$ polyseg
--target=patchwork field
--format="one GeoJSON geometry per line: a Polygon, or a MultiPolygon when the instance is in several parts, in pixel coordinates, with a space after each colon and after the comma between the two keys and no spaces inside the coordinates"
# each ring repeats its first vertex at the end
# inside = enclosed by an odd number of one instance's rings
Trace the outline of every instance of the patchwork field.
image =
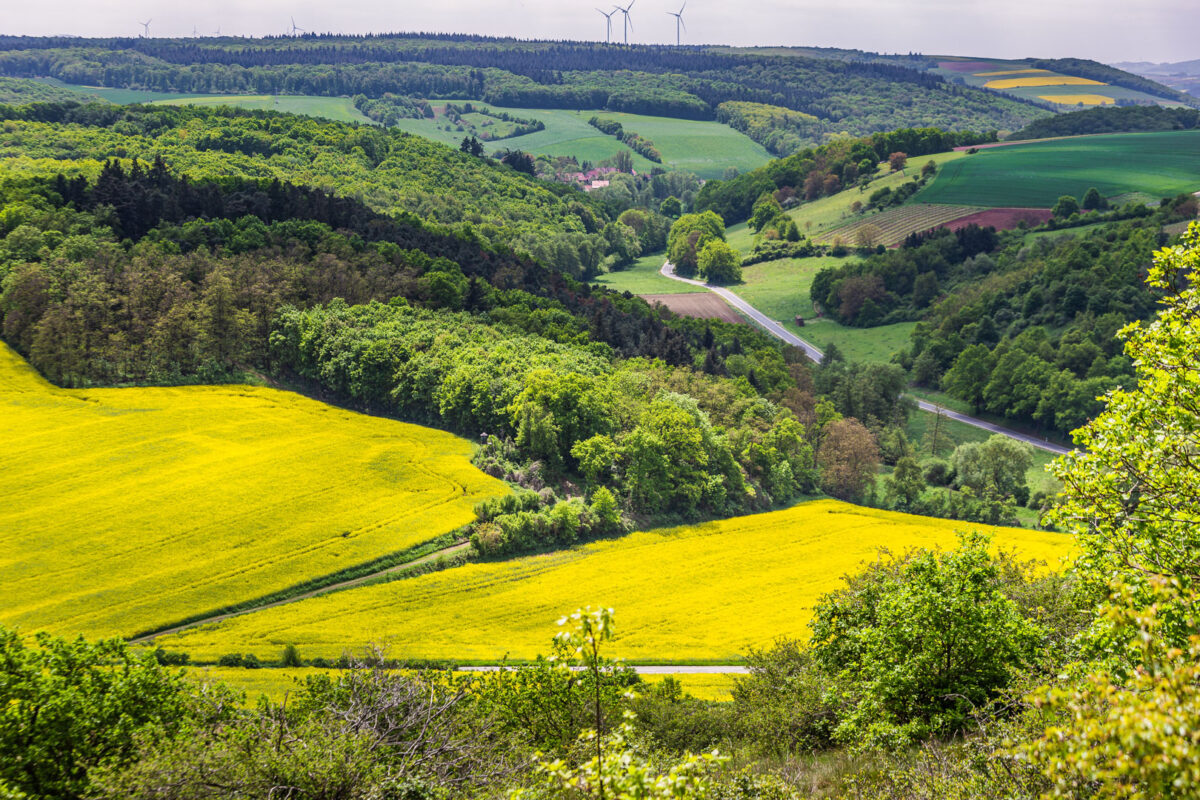
{"type": "MultiPolygon", "coordinates": [[[[607,112],[510,108],[488,105],[489,109],[523,118],[540,120],[546,125],[542,131],[486,144],[490,152],[511,148],[551,156],[575,156],[580,162],[588,161],[594,164],[622,152],[629,153],[637,172],[648,172],[656,165],[630,149],[614,137],[602,133],[587,122],[593,116],[620,121],[625,128],[653,141],[663,158],[662,167],[691,171],[703,178],[719,178],[729,166],[744,172],[761,166],[771,159],[764,148],[740,132],[720,123],[607,112]]],[[[455,128],[445,130],[445,119],[402,119],[396,127],[456,147],[465,134],[455,128]]],[[[430,100],[436,106],[446,101],[430,100]]]]}
{"type": "MultiPolygon", "coordinates": [[[[164,648],[189,652],[194,660],[212,660],[229,651],[275,658],[285,644],[295,644],[303,657],[334,657],[372,642],[386,647],[394,657],[494,661],[506,656],[529,659],[547,650],[555,619],[563,612],[586,604],[614,606],[618,625],[611,655],[646,662],[726,661],[738,658],[750,645],[763,645],[782,635],[802,636],[815,599],[840,585],[840,577],[876,555],[879,548],[953,547],[956,529],[973,526],[864,508],[822,499],[775,512],[698,525],[640,533],[559,552],[503,562],[472,564],[438,573],[326,595],[205,626],[158,640],[164,648]]],[[[1061,534],[1013,529],[994,529],[995,545],[1055,564],[1072,553],[1070,539],[1061,534]]]]}
{"type": "Polygon", "coordinates": [[[1117,103],[1114,98],[1106,96],[1094,94],[1047,94],[1045,95],[1038,95],[1040,99],[1050,102],[1063,105],[1083,105],[1087,106],[1104,105],[1111,105],[1117,103]]]}
{"type": "Polygon", "coordinates": [[[969,205],[950,205],[918,203],[891,208],[876,214],[828,231],[814,238],[818,242],[824,244],[834,244],[839,242],[850,247],[858,246],[864,231],[869,231],[874,234],[874,243],[889,247],[900,243],[911,234],[924,232],[959,219],[983,211],[981,207],[969,205]]]}
{"type": "Polygon", "coordinates": [[[1101,81],[1032,66],[1032,62],[1023,60],[965,60],[957,58],[946,58],[938,62],[937,71],[947,78],[980,88],[996,91],[1030,100],[1067,106],[1109,104],[1124,99],[1146,104],[1179,105],[1171,101],[1139,90],[1108,84],[1101,81]],[[1047,91],[1047,87],[1066,87],[1087,86],[1087,94],[1047,91]],[[1091,103],[1083,97],[1096,98],[1091,103]]]}
{"type": "Polygon", "coordinates": [[[1108,197],[1130,192],[1144,192],[1159,197],[1200,190],[1200,131],[1174,131],[1170,132],[1078,137],[987,149],[947,164],[933,182],[915,197],[920,203],[967,204],[994,207],[1051,207],[1064,193],[1080,197],[1092,186],[1108,197]]]}
{"type": "Polygon", "coordinates": [[[289,392],[246,386],[128,389],[59,390],[42,380],[15,352],[0,343],[0,441],[6,456],[0,479],[0,624],[70,635],[125,636],[269,594],[409,549],[471,521],[474,502],[508,489],[469,464],[473,444],[450,434],[332,407],[289,392]]]}
{"type": "MultiPolygon", "coordinates": [[[[984,88],[995,89],[1007,89],[1069,85],[1104,86],[1104,82],[1079,77],[1055,75],[1042,75],[1038,76],[1011,78],[1003,78],[990,80],[984,84],[984,88]]],[[[987,73],[977,73],[975,77],[982,77],[987,73]]]]}

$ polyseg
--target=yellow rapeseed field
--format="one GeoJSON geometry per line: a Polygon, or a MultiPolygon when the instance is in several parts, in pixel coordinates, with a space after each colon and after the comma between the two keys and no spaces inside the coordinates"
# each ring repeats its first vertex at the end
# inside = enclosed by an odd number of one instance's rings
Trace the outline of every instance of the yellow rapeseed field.
{"type": "MultiPolygon", "coordinates": [[[[260,696],[265,696],[274,702],[283,702],[303,688],[306,678],[314,675],[328,674],[336,678],[339,673],[333,669],[307,667],[295,668],[270,668],[252,669],[215,667],[190,667],[186,669],[187,676],[193,680],[225,683],[236,690],[245,693],[247,705],[254,705],[260,696]]],[[[682,686],[684,692],[703,700],[730,701],[735,674],[719,674],[677,673],[672,675],[682,686]]],[[[665,679],[668,674],[649,674],[642,676],[647,685],[652,685],[665,679]]]]}
{"type": "Polygon", "coordinates": [[[1116,104],[1114,98],[1101,95],[1091,94],[1057,94],[1053,95],[1039,95],[1040,99],[1059,104],[1070,105],[1101,105],[1116,104]]]}
{"type": "MultiPolygon", "coordinates": [[[[726,661],[738,658],[749,646],[769,644],[777,635],[804,636],[814,600],[840,585],[840,578],[876,556],[879,548],[950,547],[956,543],[955,531],[979,526],[865,508],[825,499],[776,512],[632,535],[560,552],[495,563],[476,563],[429,575],[317,597],[190,630],[158,640],[167,649],[187,651],[195,660],[213,660],[228,652],[253,652],[261,658],[277,658],[284,644],[295,643],[303,657],[335,657],[370,643],[386,647],[393,657],[495,661],[506,655],[523,660],[548,651],[556,617],[585,604],[615,606],[618,633],[610,649],[613,656],[644,662],[726,661]]],[[[1004,528],[994,530],[996,545],[1056,565],[1073,551],[1070,538],[1061,534],[1004,528]]]]}
{"type": "Polygon", "coordinates": [[[1048,74],[1051,70],[1032,68],[1025,69],[1016,69],[974,73],[973,77],[995,77],[1025,74],[1048,74]]]}
{"type": "Polygon", "coordinates": [[[469,464],[472,443],[443,432],[335,408],[289,392],[247,386],[64,390],[49,385],[12,350],[0,343],[0,446],[5,454],[0,487],[0,623],[68,635],[126,635],[250,599],[409,548],[470,521],[474,502],[508,489],[469,464]]]}
{"type": "Polygon", "coordinates": [[[985,88],[996,89],[1004,89],[1066,85],[1108,85],[1103,82],[1079,77],[1054,75],[1050,76],[1001,79],[991,80],[984,84],[985,88]]]}

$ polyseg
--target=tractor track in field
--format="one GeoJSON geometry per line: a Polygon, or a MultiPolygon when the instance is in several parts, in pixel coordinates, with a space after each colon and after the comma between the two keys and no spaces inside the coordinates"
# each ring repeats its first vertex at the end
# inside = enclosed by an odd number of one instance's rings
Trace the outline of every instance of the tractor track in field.
{"type": "MultiPolygon", "coordinates": [[[[788,331],[781,323],[771,319],[729,289],[682,277],[675,274],[674,267],[669,261],[665,261],[660,271],[663,276],[678,281],[705,288],[717,294],[771,335],[786,343],[802,349],[811,360],[819,364],[824,356],[823,352],[813,344],[788,331]]],[[[917,405],[921,410],[941,415],[953,420],[993,433],[1000,434],[1043,450],[1060,455],[1068,453],[1069,449],[1043,439],[1006,428],[996,424],[960,413],[924,400],[917,399],[917,405]]]]}
{"type": "Polygon", "coordinates": [[[314,589],[304,591],[292,596],[247,608],[216,614],[144,635],[128,639],[129,644],[141,645],[148,644],[160,637],[181,632],[204,625],[277,607],[299,601],[363,585],[382,577],[403,572],[427,564],[441,557],[457,554],[470,547],[470,542],[460,542],[448,547],[444,548],[403,564],[393,566],[359,577],[330,584],[314,589]]]}

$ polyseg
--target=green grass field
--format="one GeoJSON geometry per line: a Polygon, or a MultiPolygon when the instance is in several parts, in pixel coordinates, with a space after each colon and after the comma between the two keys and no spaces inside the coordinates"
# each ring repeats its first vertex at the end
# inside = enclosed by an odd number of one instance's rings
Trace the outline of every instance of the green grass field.
{"type": "Polygon", "coordinates": [[[660,270],[666,258],[665,254],[659,253],[641,257],[629,268],[620,271],[603,274],[592,281],[615,291],[628,291],[636,295],[701,293],[709,290],[661,276],[660,270]]]}
{"type": "Polygon", "coordinates": [[[0,479],[0,624],[67,635],[125,636],[251,600],[407,550],[472,521],[474,503],[509,490],[470,464],[473,443],[440,431],[343,410],[282,390],[245,386],[61,390],[50,385],[6,345],[0,344],[0,444],[6,456],[0,479]]]}
{"type": "Polygon", "coordinates": [[[1145,192],[1157,197],[1200,191],[1200,131],[1174,131],[1168,132],[1082,137],[986,149],[973,155],[947,164],[935,180],[916,197],[917,202],[990,206],[1051,207],[1061,195],[1082,196],[1090,186],[1109,197],[1129,192],[1145,192]]]}
{"type": "Polygon", "coordinates": [[[725,169],[732,167],[741,172],[747,172],[762,166],[773,158],[763,147],[748,137],[721,123],[619,113],[603,112],[596,115],[603,119],[610,119],[621,123],[623,127],[653,141],[663,158],[664,165],[674,169],[692,172],[703,178],[720,178],[725,169]]]}
{"type": "Polygon", "coordinates": [[[44,83],[120,104],[140,103],[170,105],[226,106],[251,110],[269,110],[328,119],[340,122],[370,124],[376,124],[357,110],[349,98],[299,95],[223,95],[176,93],[83,86],[45,78],[44,83]]]}
{"type": "MultiPolygon", "coordinates": [[[[589,604],[616,608],[616,631],[610,654],[641,662],[735,661],[750,647],[767,645],[778,636],[804,637],[813,604],[822,595],[841,585],[841,577],[877,555],[879,548],[950,547],[956,543],[955,531],[978,526],[869,509],[831,500],[815,500],[785,510],[684,527],[639,533],[552,553],[499,562],[471,564],[437,573],[329,594],[208,625],[158,640],[165,649],[188,652],[194,660],[209,661],[231,651],[275,659],[287,643],[296,645],[303,657],[336,657],[374,642],[395,657],[493,662],[506,656],[524,660],[548,651],[559,615],[589,604]]],[[[1056,566],[1073,552],[1073,541],[1064,534],[1002,528],[992,529],[995,545],[1056,566]]]]}
{"type": "Polygon", "coordinates": [[[179,105],[224,106],[250,110],[267,110],[323,118],[339,122],[370,124],[376,124],[356,109],[349,98],[334,97],[278,95],[252,95],[232,96],[210,95],[152,100],[155,105],[179,105]]]}
{"type": "MultiPolygon", "coordinates": [[[[630,130],[652,140],[663,157],[663,167],[691,171],[703,178],[718,178],[729,166],[745,172],[763,165],[771,158],[766,150],[743,134],[719,123],[604,112],[505,108],[488,105],[490,110],[507,112],[517,117],[541,120],[546,126],[544,130],[523,136],[487,143],[490,152],[511,148],[552,156],[574,156],[581,162],[597,163],[624,151],[632,156],[634,168],[640,172],[648,172],[657,165],[632,151],[616,138],[603,134],[587,122],[593,116],[615,119],[630,130]]],[[[445,119],[439,118],[432,120],[402,119],[396,127],[456,147],[465,134],[455,129],[445,130],[445,119]]],[[[446,101],[430,100],[435,106],[446,101]]]]}

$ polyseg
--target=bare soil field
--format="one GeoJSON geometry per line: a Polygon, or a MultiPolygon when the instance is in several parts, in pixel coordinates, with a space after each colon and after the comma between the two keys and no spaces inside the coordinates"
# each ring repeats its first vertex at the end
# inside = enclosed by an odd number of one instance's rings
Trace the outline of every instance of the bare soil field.
{"type": "Polygon", "coordinates": [[[1014,208],[998,208],[990,209],[956,219],[949,222],[942,226],[953,230],[957,230],[971,224],[975,224],[983,227],[990,226],[994,227],[998,230],[1007,230],[1014,229],[1022,220],[1031,227],[1045,223],[1052,217],[1051,209],[1037,208],[1014,208]]]}
{"type": "Polygon", "coordinates": [[[707,294],[675,294],[643,295],[643,299],[652,305],[656,303],[662,304],[675,313],[684,316],[699,318],[708,318],[735,323],[742,323],[744,319],[717,295],[707,294]]]}

